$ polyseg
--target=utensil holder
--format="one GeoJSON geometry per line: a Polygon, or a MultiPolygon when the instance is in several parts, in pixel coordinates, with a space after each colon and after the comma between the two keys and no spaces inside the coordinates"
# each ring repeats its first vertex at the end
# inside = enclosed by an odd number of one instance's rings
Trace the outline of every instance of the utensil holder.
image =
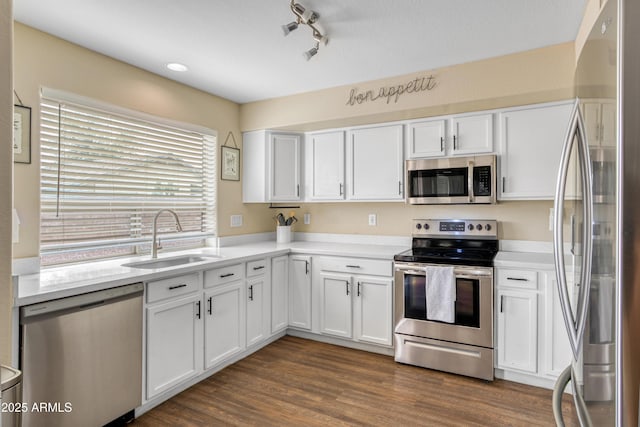
{"type": "Polygon", "coordinates": [[[277,226],[276,235],[276,242],[279,243],[290,243],[292,239],[292,235],[291,226],[277,226]]]}

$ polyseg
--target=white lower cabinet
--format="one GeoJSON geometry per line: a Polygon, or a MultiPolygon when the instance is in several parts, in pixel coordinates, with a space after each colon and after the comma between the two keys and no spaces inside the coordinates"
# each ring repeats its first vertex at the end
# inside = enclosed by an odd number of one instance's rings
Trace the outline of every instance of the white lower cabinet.
{"type": "Polygon", "coordinates": [[[219,286],[205,292],[204,296],[206,309],[205,316],[205,343],[204,348],[206,369],[210,368],[243,350],[245,342],[244,327],[244,290],[242,281],[236,281],[229,284],[219,286]]]}
{"type": "Polygon", "coordinates": [[[271,333],[276,333],[280,331],[285,330],[288,325],[288,287],[289,269],[288,265],[289,255],[280,256],[272,258],[271,265],[271,333]]]}
{"type": "Polygon", "coordinates": [[[322,333],[347,338],[352,338],[352,316],[351,277],[344,275],[328,273],[322,272],[320,276],[321,299],[320,304],[321,309],[320,314],[320,329],[322,333]]]}
{"type": "Polygon", "coordinates": [[[314,265],[318,266],[313,285],[316,289],[313,294],[317,296],[317,301],[313,303],[318,312],[319,332],[323,334],[350,339],[361,342],[388,346],[392,346],[392,324],[393,290],[392,265],[391,261],[352,258],[326,257],[318,257],[314,265]]]}
{"type": "Polygon", "coordinates": [[[150,306],[146,310],[146,398],[150,399],[180,383],[197,375],[200,371],[202,364],[202,354],[199,350],[202,346],[202,332],[199,314],[201,318],[201,294],[193,294],[150,306]]]}
{"type": "Polygon", "coordinates": [[[246,305],[246,346],[249,347],[256,345],[268,338],[270,334],[270,267],[268,258],[265,258],[252,261],[246,263],[246,278],[247,276],[245,297],[246,305]]]}
{"type": "Polygon", "coordinates": [[[537,372],[537,344],[538,340],[537,321],[537,300],[538,296],[536,291],[529,291],[505,289],[498,289],[498,320],[497,324],[498,330],[497,338],[498,342],[498,366],[507,369],[515,369],[533,373],[537,372]]]}
{"type": "Polygon", "coordinates": [[[507,373],[524,374],[526,376],[511,378],[536,385],[552,386],[557,377],[571,362],[571,353],[560,306],[554,271],[523,268],[496,268],[497,288],[495,305],[496,309],[496,368],[503,370],[507,373]]]}
{"type": "Polygon", "coordinates": [[[355,281],[355,304],[354,317],[355,339],[359,341],[390,346],[392,343],[392,304],[393,278],[382,279],[356,276],[353,280],[355,281]]]}
{"type": "Polygon", "coordinates": [[[289,326],[301,329],[311,330],[311,263],[312,258],[310,256],[292,255],[289,258],[289,302],[288,306],[289,312],[289,326]]]}

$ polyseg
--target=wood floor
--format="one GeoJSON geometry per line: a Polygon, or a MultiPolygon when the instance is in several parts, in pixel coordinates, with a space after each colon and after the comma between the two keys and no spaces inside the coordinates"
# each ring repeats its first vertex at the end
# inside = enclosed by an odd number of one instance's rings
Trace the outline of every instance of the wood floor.
{"type": "MultiPolygon", "coordinates": [[[[554,426],[551,404],[551,391],[501,380],[488,382],[396,363],[390,357],[287,336],[222,371],[144,414],[131,425],[136,427],[245,425],[268,426],[329,426],[352,425],[395,426],[554,426]]],[[[579,425],[567,395],[564,415],[567,426],[579,425]]]]}

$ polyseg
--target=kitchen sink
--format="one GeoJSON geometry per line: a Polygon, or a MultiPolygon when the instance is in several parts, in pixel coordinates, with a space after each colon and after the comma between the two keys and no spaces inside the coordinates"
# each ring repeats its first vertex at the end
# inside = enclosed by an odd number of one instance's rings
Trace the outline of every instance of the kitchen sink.
{"type": "Polygon", "coordinates": [[[169,258],[155,259],[125,263],[121,266],[143,269],[157,269],[171,267],[200,262],[221,258],[220,256],[212,255],[191,254],[189,255],[185,255],[169,258]]]}

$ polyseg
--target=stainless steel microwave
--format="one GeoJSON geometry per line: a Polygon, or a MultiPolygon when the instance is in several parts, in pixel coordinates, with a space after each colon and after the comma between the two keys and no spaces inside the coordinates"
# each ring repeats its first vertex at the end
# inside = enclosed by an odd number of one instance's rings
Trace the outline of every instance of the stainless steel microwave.
{"type": "Polygon", "coordinates": [[[430,159],[408,160],[406,165],[407,177],[407,189],[406,198],[408,203],[413,204],[494,204],[496,200],[496,155],[484,155],[483,156],[430,159]]]}

